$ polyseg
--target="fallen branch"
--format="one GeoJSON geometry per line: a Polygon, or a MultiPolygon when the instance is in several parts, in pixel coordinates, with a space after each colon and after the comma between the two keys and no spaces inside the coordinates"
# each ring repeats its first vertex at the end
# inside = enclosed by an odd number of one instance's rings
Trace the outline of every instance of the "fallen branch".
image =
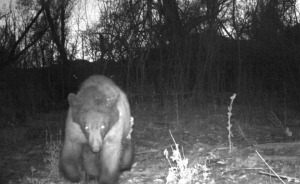
{"type": "Polygon", "coordinates": [[[262,171],[258,172],[261,174],[262,174],[274,177],[279,177],[285,179],[287,179],[288,182],[292,182],[299,183],[300,181],[300,179],[298,178],[287,176],[283,175],[279,175],[275,174],[277,175],[274,174],[262,171]]]}

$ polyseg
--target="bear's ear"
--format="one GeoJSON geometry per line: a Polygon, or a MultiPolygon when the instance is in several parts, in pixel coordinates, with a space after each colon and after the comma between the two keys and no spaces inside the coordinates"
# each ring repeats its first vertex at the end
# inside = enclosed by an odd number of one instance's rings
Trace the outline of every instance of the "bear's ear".
{"type": "Polygon", "coordinates": [[[75,94],[71,93],[68,95],[68,100],[70,107],[75,108],[80,107],[78,106],[82,105],[81,101],[75,94]]]}

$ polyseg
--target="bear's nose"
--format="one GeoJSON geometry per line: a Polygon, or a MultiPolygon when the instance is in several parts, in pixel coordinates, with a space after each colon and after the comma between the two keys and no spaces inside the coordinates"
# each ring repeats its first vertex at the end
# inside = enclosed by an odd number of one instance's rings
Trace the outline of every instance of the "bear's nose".
{"type": "Polygon", "coordinates": [[[102,146],[101,141],[95,141],[97,140],[93,141],[92,140],[92,144],[91,142],[90,145],[91,151],[97,153],[95,152],[99,152],[102,146]]]}
{"type": "Polygon", "coordinates": [[[97,146],[96,148],[92,148],[92,151],[96,153],[100,151],[100,150],[97,146]]]}

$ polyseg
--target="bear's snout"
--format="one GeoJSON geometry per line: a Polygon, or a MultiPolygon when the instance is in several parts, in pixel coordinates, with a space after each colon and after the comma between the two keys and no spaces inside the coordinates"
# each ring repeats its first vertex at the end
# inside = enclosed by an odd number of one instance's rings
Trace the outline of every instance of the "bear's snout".
{"type": "Polygon", "coordinates": [[[102,146],[102,142],[98,140],[95,140],[91,143],[90,144],[91,150],[94,152],[99,152],[102,146]]]}
{"type": "Polygon", "coordinates": [[[89,143],[90,147],[93,152],[99,152],[101,150],[102,144],[102,138],[100,132],[101,131],[97,132],[99,131],[92,131],[91,133],[90,131],[89,139],[89,143]]]}
{"type": "Polygon", "coordinates": [[[93,146],[92,151],[96,153],[100,151],[100,148],[98,147],[94,147],[93,146]]]}

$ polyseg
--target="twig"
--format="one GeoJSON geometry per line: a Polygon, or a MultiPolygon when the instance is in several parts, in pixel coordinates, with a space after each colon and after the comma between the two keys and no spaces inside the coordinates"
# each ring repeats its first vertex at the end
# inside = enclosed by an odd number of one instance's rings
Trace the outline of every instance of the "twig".
{"type": "MultiPolygon", "coordinates": [[[[283,175],[280,175],[280,178],[284,178],[288,180],[289,181],[293,181],[298,183],[299,181],[300,183],[300,179],[299,178],[291,177],[283,175]]],[[[276,176],[273,174],[262,171],[258,172],[261,174],[272,176],[276,176]]]]}
{"type": "Polygon", "coordinates": [[[255,151],[258,155],[268,167],[280,181],[285,184],[285,183],[281,178],[269,165],[264,159],[258,152],[256,149],[255,151]]]}

